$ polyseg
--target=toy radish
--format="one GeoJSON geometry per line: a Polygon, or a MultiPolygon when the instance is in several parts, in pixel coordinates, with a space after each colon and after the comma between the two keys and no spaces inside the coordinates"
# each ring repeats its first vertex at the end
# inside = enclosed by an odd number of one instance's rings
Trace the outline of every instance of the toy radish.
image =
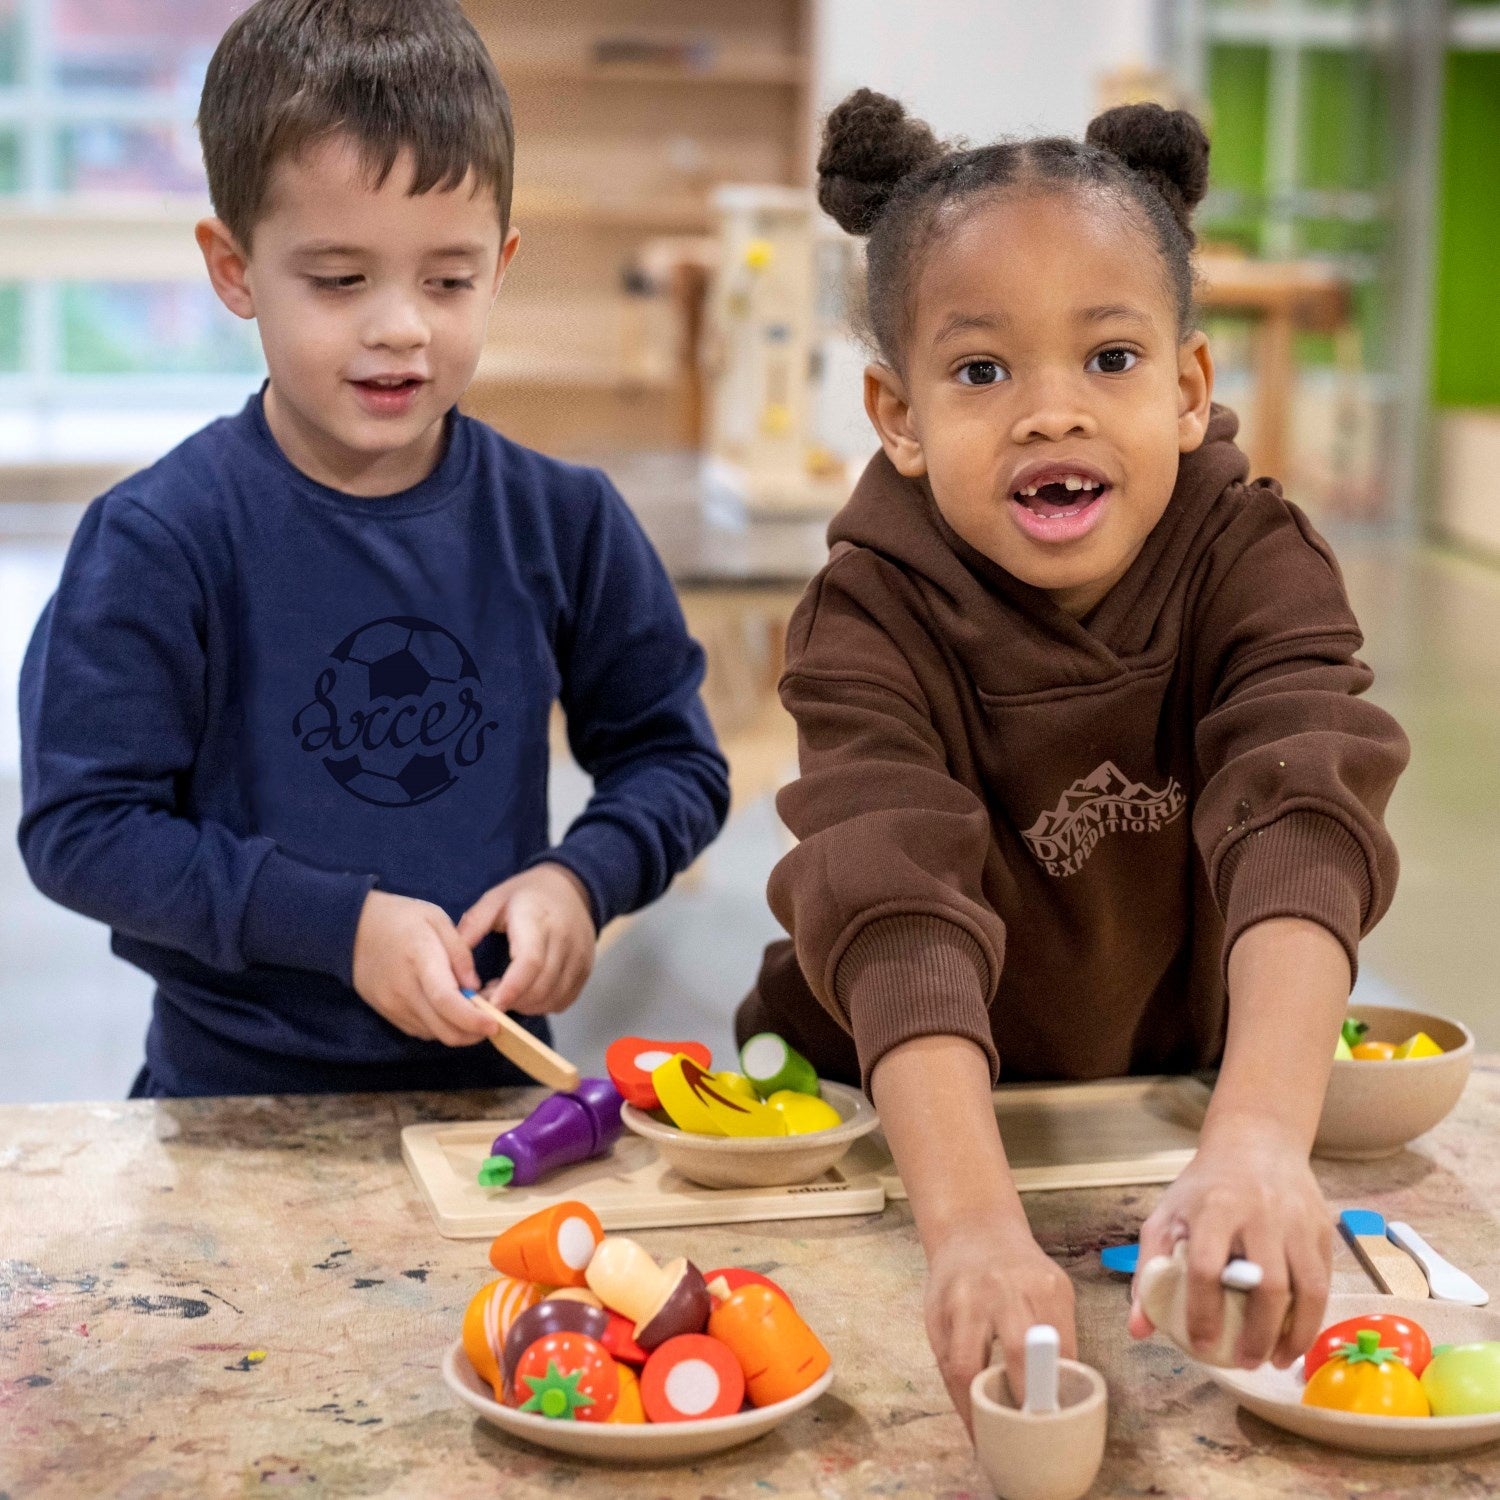
{"type": "Polygon", "coordinates": [[[668,1340],[653,1352],[640,1376],[641,1397],[647,1417],[655,1423],[691,1420],[704,1420],[733,1415],[740,1410],[745,1394],[744,1374],[734,1354],[720,1341],[702,1334],[684,1334],[668,1340]]]}
{"type": "Polygon", "coordinates": [[[585,1271],[604,1234],[598,1218],[585,1203],[568,1199],[529,1216],[502,1232],[491,1244],[489,1255],[491,1265],[504,1274],[554,1287],[587,1285],[585,1271]]]}
{"type": "Polygon", "coordinates": [[[679,1054],[689,1056],[705,1070],[711,1066],[711,1049],[698,1042],[658,1042],[632,1036],[619,1037],[605,1051],[605,1065],[611,1081],[628,1103],[639,1109],[650,1110],[658,1108],[658,1098],[651,1080],[652,1071],[671,1057],[679,1054]]]}

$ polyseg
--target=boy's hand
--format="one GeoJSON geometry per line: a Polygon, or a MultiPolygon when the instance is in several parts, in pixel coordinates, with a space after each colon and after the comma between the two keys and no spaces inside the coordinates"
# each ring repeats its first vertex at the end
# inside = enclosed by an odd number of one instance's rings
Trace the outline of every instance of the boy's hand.
{"type": "MultiPolygon", "coordinates": [[[[1330,1283],[1333,1228],[1330,1214],[1303,1149],[1267,1122],[1236,1122],[1208,1134],[1193,1161],[1167,1190],[1140,1232],[1140,1263],[1170,1251],[1178,1239],[1188,1240],[1187,1327],[1193,1343],[1206,1348],[1218,1337],[1223,1317],[1223,1293],[1218,1276],[1236,1254],[1261,1264],[1265,1275],[1260,1287],[1249,1294],[1248,1314],[1237,1354],[1242,1365],[1252,1369],[1268,1358],[1285,1369],[1313,1342],[1321,1325],[1330,1283]]],[[[1138,1339],[1150,1333],[1153,1326],[1137,1303],[1132,1303],[1129,1332],[1138,1339]]]]}
{"type": "Polygon", "coordinates": [[[1076,1358],[1074,1291],[1067,1274],[1041,1250],[1024,1226],[1005,1221],[970,1228],[945,1237],[930,1256],[925,1308],[926,1329],[950,1398],[965,1424],[971,1426],[969,1386],[974,1376],[991,1361],[991,1343],[997,1339],[1012,1390],[1020,1400],[1024,1394],[1025,1334],[1031,1325],[1044,1322],[1058,1328],[1062,1357],[1076,1358]]]}
{"type": "Polygon", "coordinates": [[[497,1025],[460,994],[460,987],[477,988],[479,982],[472,955],[443,909],[431,903],[372,889],[366,898],[357,927],[353,958],[353,987],[368,1004],[405,1034],[454,1046],[471,1045],[493,1034],[497,1025]]]}
{"type": "Polygon", "coordinates": [[[471,948],[492,930],[506,932],[512,959],[502,976],[485,987],[483,996],[499,1009],[531,1015],[553,1014],[565,1010],[578,996],[591,971],[595,956],[596,934],[585,888],[573,872],[556,863],[541,863],[491,888],[462,915],[457,928],[460,939],[471,948]]]}

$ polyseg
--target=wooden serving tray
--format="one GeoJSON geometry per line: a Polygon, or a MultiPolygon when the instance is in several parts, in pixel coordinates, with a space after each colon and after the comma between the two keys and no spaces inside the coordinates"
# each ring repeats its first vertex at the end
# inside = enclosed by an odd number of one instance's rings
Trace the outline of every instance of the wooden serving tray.
{"type": "MultiPolygon", "coordinates": [[[[994,1104],[1006,1153],[1019,1192],[1164,1183],[1175,1179],[1195,1153],[1210,1089],[1200,1078],[1189,1076],[1143,1076],[1083,1083],[1006,1085],[994,1092],[994,1104]]],[[[855,1144],[844,1163],[849,1170],[871,1171],[881,1182],[890,1201],[904,1200],[907,1195],[879,1130],[855,1144]]]]}
{"type": "Polygon", "coordinates": [[[606,1230],[815,1218],[880,1212],[887,1198],[880,1180],[866,1169],[853,1169],[850,1156],[810,1183],[768,1188],[709,1189],[687,1181],[666,1165],[649,1142],[626,1131],[606,1157],[561,1170],[530,1187],[482,1188],[476,1176],[495,1136],[519,1122],[515,1118],[473,1122],[412,1125],[401,1130],[402,1156],[440,1231],[448,1238],[489,1238],[533,1212],[561,1199],[578,1198],[588,1203],[606,1230]]]}
{"type": "MultiPolygon", "coordinates": [[[[403,1158],[442,1235],[452,1238],[487,1238],[552,1202],[575,1197],[588,1202],[607,1230],[828,1217],[877,1212],[889,1201],[907,1197],[880,1131],[857,1141],[840,1163],[814,1182],[786,1187],[710,1190],[683,1179],[664,1164],[648,1142],[627,1132],[605,1158],[568,1168],[529,1188],[484,1189],[476,1175],[495,1135],[517,1123],[516,1119],[406,1126],[401,1133],[403,1158]]],[[[1030,1191],[1154,1184],[1173,1180],[1193,1156],[1210,1090],[1200,1078],[1151,1076],[1073,1084],[1007,1084],[993,1094],[996,1114],[1018,1190],[1030,1191]]]]}

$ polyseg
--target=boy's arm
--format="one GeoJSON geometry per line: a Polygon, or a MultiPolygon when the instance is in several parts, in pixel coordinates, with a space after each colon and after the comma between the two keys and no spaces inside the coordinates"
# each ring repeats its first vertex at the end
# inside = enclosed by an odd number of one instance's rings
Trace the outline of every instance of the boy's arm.
{"type": "Polygon", "coordinates": [[[21,681],[23,815],[18,838],[29,872],[42,893],[131,937],[188,952],[203,963],[231,972],[254,962],[322,971],[350,983],[355,930],[374,877],[363,873],[320,869],[284,854],[267,838],[243,838],[216,821],[179,816],[177,786],[194,765],[205,720],[207,680],[204,646],[208,586],[170,531],[139,504],[117,492],[92,506],[73,541],[57,593],[44,612],[28,650],[21,681]]]}
{"type": "Polygon", "coordinates": [[[596,930],[615,917],[651,903],[716,835],[728,814],[728,770],[698,693],[704,670],[703,652],[689,634],[669,578],[625,502],[601,474],[602,493],[581,549],[570,607],[556,643],[562,686],[560,694],[573,756],[594,781],[593,795],[562,841],[530,862],[560,864],[583,882],[596,930]]]}

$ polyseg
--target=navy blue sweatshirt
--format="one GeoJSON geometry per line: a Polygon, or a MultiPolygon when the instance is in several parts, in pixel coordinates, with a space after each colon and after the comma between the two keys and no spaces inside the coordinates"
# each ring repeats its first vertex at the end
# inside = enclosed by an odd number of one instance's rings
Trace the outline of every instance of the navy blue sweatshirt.
{"type": "MultiPolygon", "coordinates": [[[[704,668],[662,566],[622,499],[600,472],[549,460],[454,412],[442,460],[425,480],[400,494],[363,499],[318,484],[296,469],[273,442],[259,396],[93,503],[74,538],[58,590],[39,621],[21,673],[23,855],[37,887],[58,902],[111,925],[114,951],[158,981],[146,1052],[152,1092],[194,1094],[481,1086],[515,1079],[490,1044],[455,1050],[405,1037],[350,987],[355,924],[370,887],[436,902],[455,918],[487,888],[544,858],[568,866],[588,889],[595,926],[652,901],[716,834],[728,809],[727,773],[698,694],[704,668]],[[559,844],[550,844],[547,805],[549,711],[560,699],[575,757],[594,780],[593,798],[559,844]]],[[[494,935],[475,951],[482,979],[504,969],[505,943],[494,935]]]]}

